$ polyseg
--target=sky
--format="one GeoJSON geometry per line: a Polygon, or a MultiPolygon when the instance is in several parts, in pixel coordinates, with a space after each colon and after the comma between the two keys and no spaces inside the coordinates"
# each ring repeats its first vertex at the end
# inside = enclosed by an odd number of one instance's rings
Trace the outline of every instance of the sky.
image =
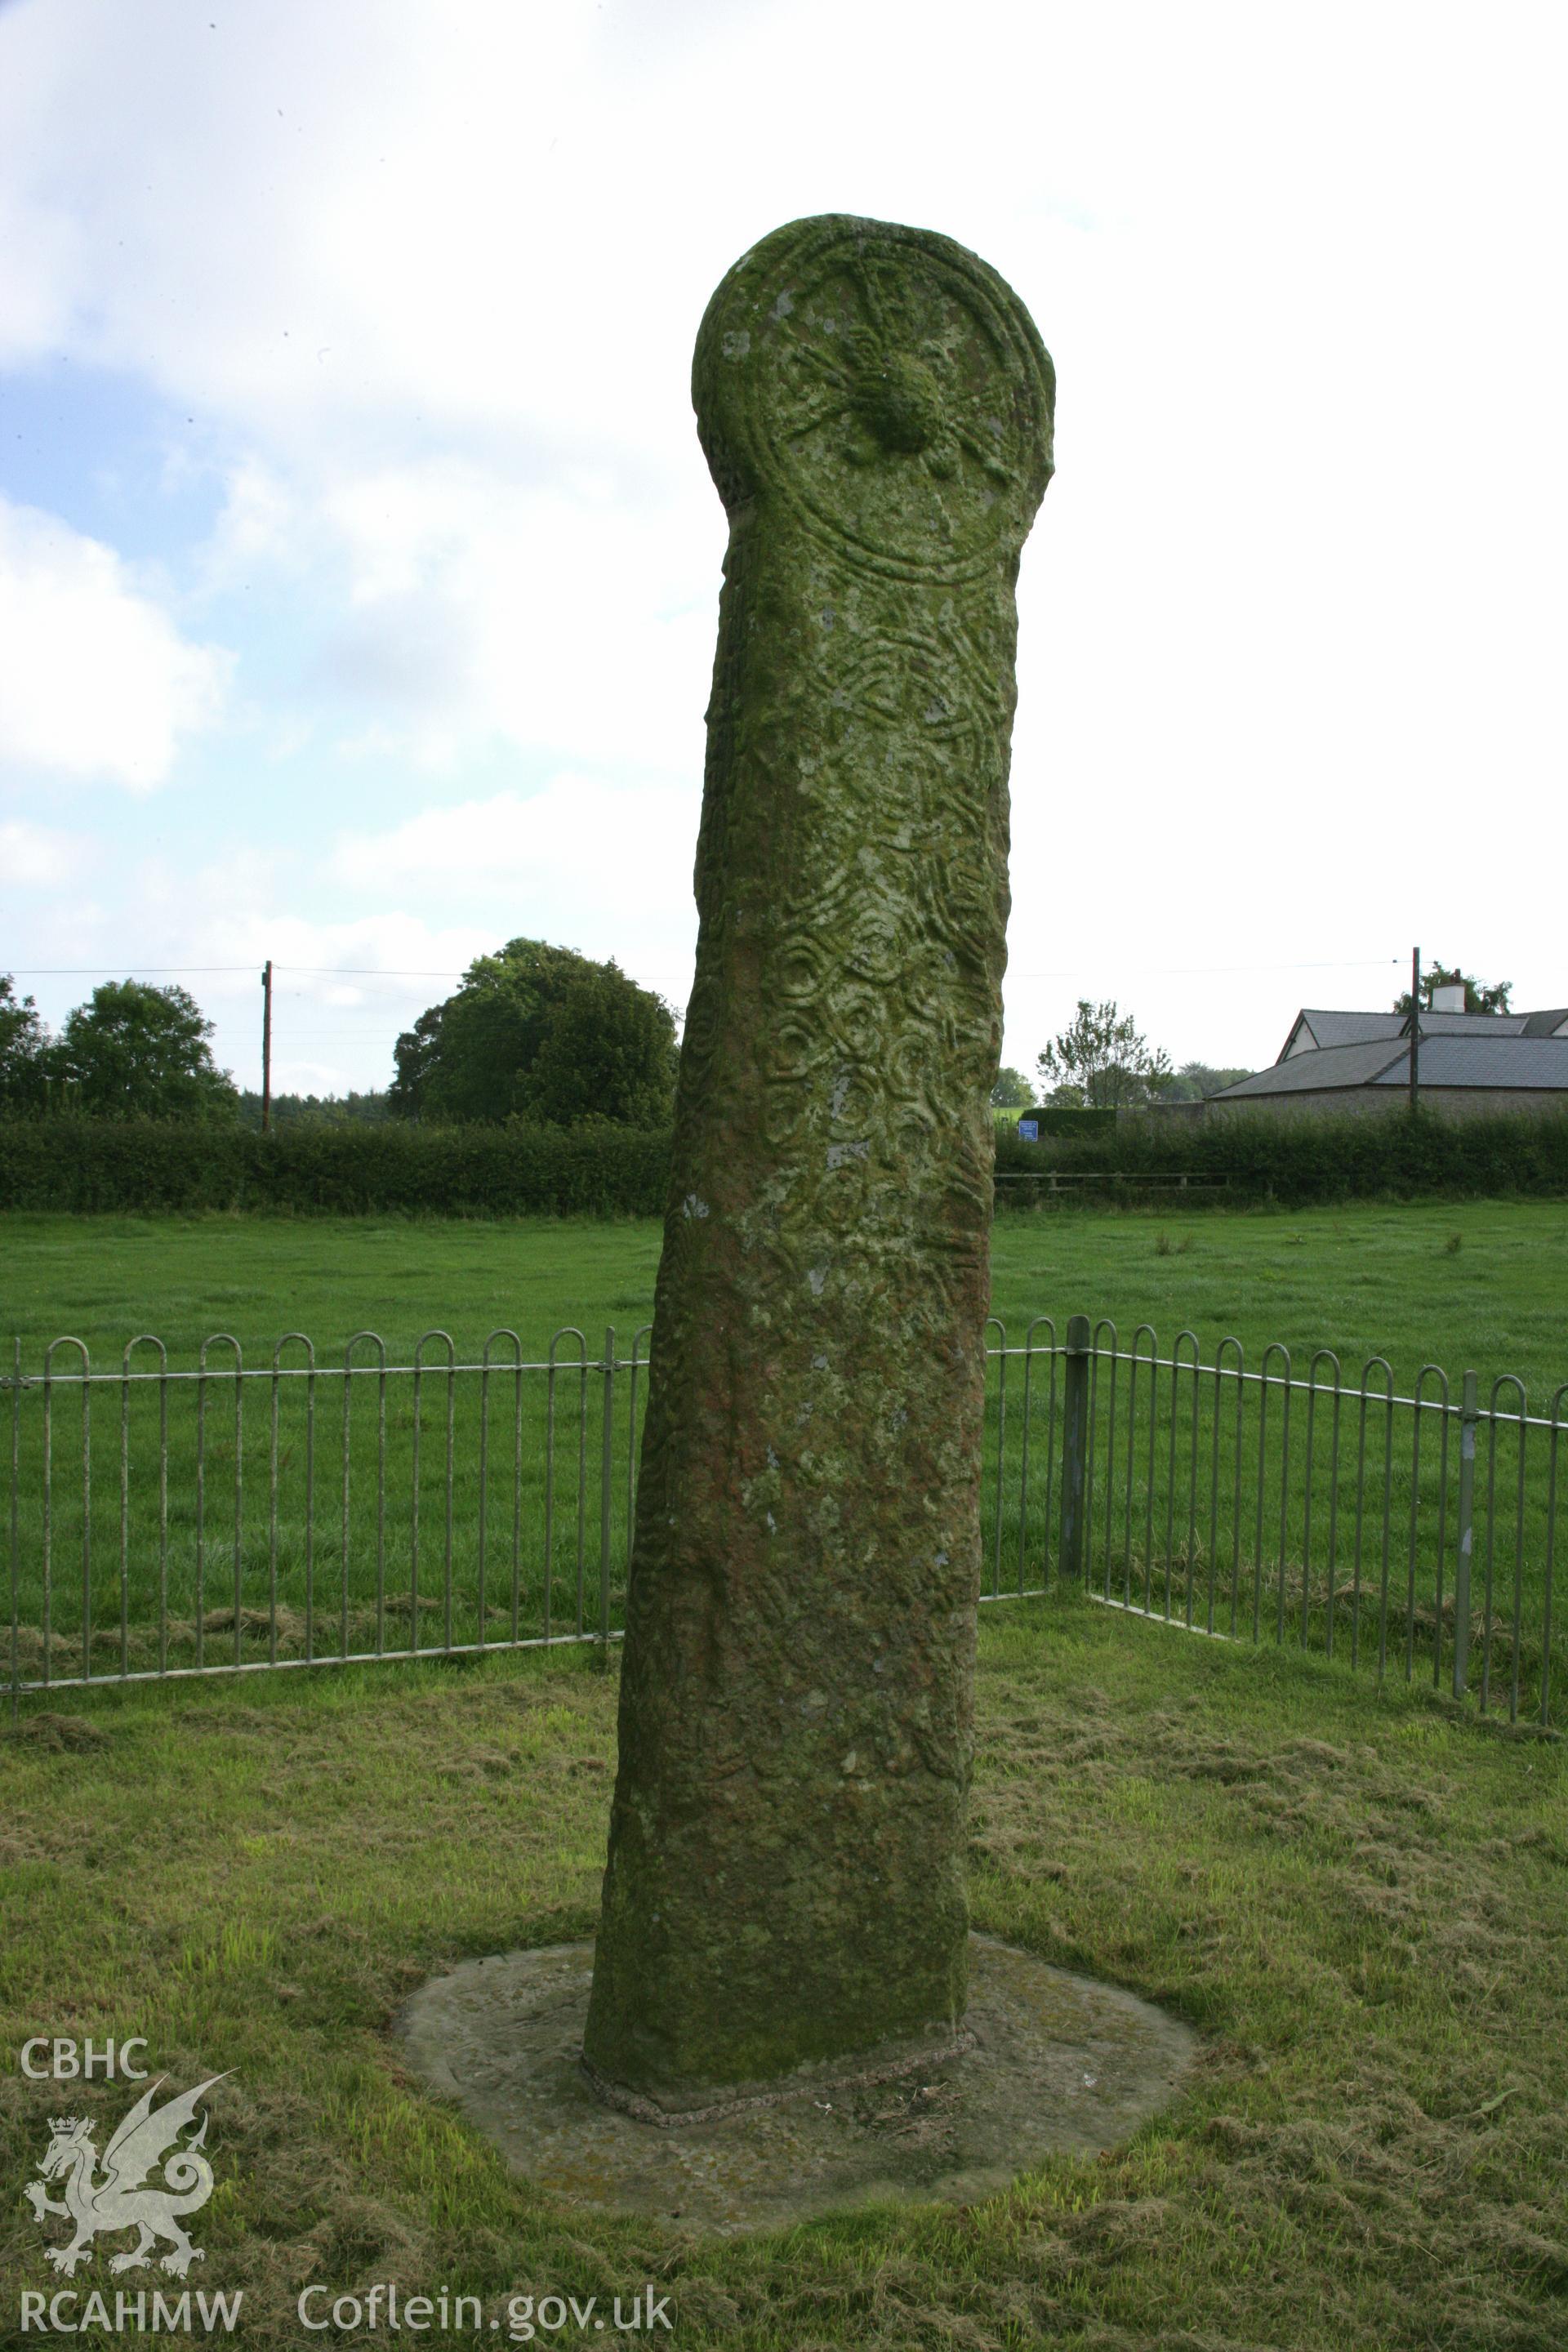
{"type": "Polygon", "coordinates": [[[1011,0],[0,0],[0,962],[55,1023],[102,977],[179,979],[216,1023],[216,1055],[244,1086],[259,1081],[260,963],[276,961],[274,1086],[319,1092],[385,1084],[395,1034],[479,953],[523,933],[609,958],[683,1008],[696,934],[690,882],[725,522],[689,415],[689,352],[707,298],[733,259],[781,222],[835,210],[933,226],[983,254],[1026,302],[1058,365],[1058,472],[1023,557],[1005,1060],[1026,1069],[1081,996],[1116,999],[1173,1058],[1253,1067],[1275,1056],[1298,1006],[1390,1003],[1414,946],[1514,987],[1516,1006],[1568,1000],[1564,837],[1568,309],[1563,303],[1568,19],[1556,6],[1011,0]]]}

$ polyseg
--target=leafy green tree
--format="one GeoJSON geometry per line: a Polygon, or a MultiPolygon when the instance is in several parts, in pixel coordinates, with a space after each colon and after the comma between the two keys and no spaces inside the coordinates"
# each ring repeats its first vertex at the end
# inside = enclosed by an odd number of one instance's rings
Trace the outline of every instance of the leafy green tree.
{"type": "Polygon", "coordinates": [[[1131,1014],[1121,1015],[1115,1000],[1097,1004],[1079,999],[1073,1022],[1037,1056],[1037,1066],[1048,1103],[1058,1107],[1132,1108],[1143,1105],[1163,1092],[1172,1076],[1171,1064],[1163,1050],[1150,1048],[1131,1014]]]}
{"type": "Polygon", "coordinates": [[[0,973],[0,1111],[15,1113],[37,1108],[45,1098],[48,1034],[31,996],[17,999],[12,976],[0,973]]]}
{"type": "Polygon", "coordinates": [[[676,1056],[674,1015],[659,997],[636,984],[614,962],[601,963],[544,942],[520,938],[471,965],[458,992],[425,1013],[397,1041],[389,1106],[398,1116],[438,1121],[492,1121],[512,1117],[568,1127],[601,1120],[637,1127],[662,1127],[671,1113],[676,1056]]]}
{"type": "Polygon", "coordinates": [[[990,1095],[990,1104],[996,1108],[1025,1108],[1032,1104],[1034,1094],[1029,1083],[1020,1072],[1010,1066],[1004,1066],[1000,1070],[990,1095]]]}
{"type": "Polygon", "coordinates": [[[1163,1090],[1163,1099],[1177,1101],[1199,1101],[1216,1093],[1251,1074],[1247,1068],[1209,1066],[1196,1060],[1191,1060],[1182,1066],[1168,1080],[1163,1090]]]}
{"type": "MultiPolygon", "coordinates": [[[[1438,962],[1423,971],[1421,977],[1422,1010],[1430,1011],[1436,988],[1462,985],[1465,991],[1465,1011],[1471,1013],[1505,1014],[1510,1011],[1511,982],[1487,984],[1457,967],[1449,968],[1438,962]]],[[[1394,1010],[1404,1016],[1410,1015],[1412,997],[1407,989],[1394,1000],[1394,1010]]]]}
{"type": "Polygon", "coordinates": [[[399,1116],[444,1121],[502,1120],[522,1109],[526,1077],[539,1056],[551,1014],[585,959],[542,942],[519,939],[472,963],[457,992],[426,1011],[397,1041],[395,1050],[396,1071],[389,1091],[392,1107],[399,1116]]]}
{"type": "MultiPolygon", "coordinates": [[[[290,1125],[384,1124],[391,1115],[386,1091],[349,1091],[342,1096],[314,1096],[288,1092],[272,1094],[270,1101],[270,1122],[274,1129],[290,1125]]],[[[262,1097],[258,1092],[246,1088],[240,1097],[240,1114],[244,1126],[258,1131],[261,1126],[262,1097]]]]}
{"type": "Polygon", "coordinates": [[[190,994],[181,987],[128,980],[100,983],[86,1004],[72,1010],[46,1057],[47,1073],[73,1107],[93,1116],[110,1118],[146,1117],[227,1121],[238,1113],[238,1095],[230,1077],[215,1065],[208,1042],[214,1029],[190,994]]]}
{"type": "Polygon", "coordinates": [[[527,1078],[521,1107],[526,1116],[563,1126],[576,1126],[600,1118],[642,1129],[666,1125],[672,1113],[676,1060],[674,1019],[668,1006],[655,994],[637,986],[614,965],[590,966],[571,979],[547,1024],[540,1050],[527,1078]]]}

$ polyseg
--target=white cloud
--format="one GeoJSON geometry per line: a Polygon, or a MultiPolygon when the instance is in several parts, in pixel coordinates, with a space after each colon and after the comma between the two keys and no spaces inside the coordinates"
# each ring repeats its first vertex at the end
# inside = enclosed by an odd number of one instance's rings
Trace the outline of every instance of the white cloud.
{"type": "Polygon", "coordinates": [[[493,736],[515,745],[632,768],[701,772],[702,711],[711,662],[721,523],[704,530],[679,511],[660,519],[626,509],[606,484],[542,488],[515,483],[470,463],[445,460],[349,478],[326,495],[321,515],[345,556],[351,583],[349,606],[321,655],[323,681],[381,709],[380,740],[431,764],[450,764],[466,743],[493,736]]]}
{"type": "MultiPolygon", "coordinates": [[[[267,956],[274,960],[274,1087],[322,1093],[385,1087],[393,1075],[395,1041],[426,1007],[451,993],[472,959],[500,944],[496,929],[469,921],[441,925],[395,909],[339,921],[309,921],[289,911],[287,881],[279,876],[259,887],[236,925],[216,919],[187,932],[192,962],[252,953],[252,970],[191,982],[216,1028],[214,1051],[242,1086],[258,1087],[262,995],[257,981],[267,956]]],[[[220,909],[233,905],[237,895],[216,887],[214,902],[220,909]]]]}
{"type": "Polygon", "coordinates": [[[75,531],[53,516],[0,499],[0,771],[109,781],[143,791],[166,779],[183,738],[214,723],[221,706],[229,657],[219,650],[188,642],[160,605],[140,589],[113,549],[75,531]]]}
{"type": "MultiPolygon", "coordinates": [[[[68,943],[46,955],[43,937],[16,961],[88,966],[122,951],[126,939],[156,941],[155,961],[119,966],[188,988],[215,1025],[214,1055],[243,1087],[259,1086],[263,964],[274,961],[274,1084],[310,1091],[384,1087],[392,1076],[395,1039],[426,1007],[449,994],[474,957],[497,946],[505,932],[491,923],[438,923],[393,908],[338,920],[312,920],[294,911],[298,885],[284,861],[239,857],[185,873],[173,863],[142,860],[127,873],[117,906],[93,908],[54,937],[68,943]]],[[[94,974],[78,973],[22,979],[54,1024],[91,989],[94,974]]]]}
{"type": "Polygon", "coordinates": [[[0,820],[0,890],[8,883],[45,887],[74,880],[89,856],[89,845],[79,836],[24,820],[0,820]]]}
{"type": "MultiPolygon", "coordinates": [[[[1079,992],[1119,993],[1174,1051],[1239,1059],[1272,1053],[1298,994],[1389,995],[1376,971],[1182,975],[1178,965],[1359,961],[1415,936],[1548,1002],[1563,992],[1557,862],[1517,848],[1554,826],[1567,745],[1558,689],[1568,455],[1557,418],[1568,338],[1553,283],[1564,197],[1561,24],[1547,11],[1241,7],[979,0],[959,20],[935,0],[563,0],[549,9],[416,0],[288,0],[207,17],[181,0],[26,0],[0,13],[0,243],[12,257],[0,366],[70,353],[175,401],[227,455],[229,496],[206,555],[208,584],[232,593],[266,570],[299,634],[258,659],[274,748],[348,740],[383,763],[395,807],[444,772],[458,804],[342,845],[333,878],[405,909],[389,926],[483,907],[482,944],[526,928],[673,972],[689,956],[691,816],[659,824],[631,786],[699,775],[724,522],[695,445],[686,391],[692,335],[710,289],[744,246],[780,220],[831,207],[932,223],[984,251],[1031,303],[1060,367],[1059,474],[1024,563],[1009,1055],[1028,1058],[1079,992]],[[479,799],[466,772],[497,748],[578,776],[537,796],[479,799]]],[[[34,732],[121,763],[54,769],[121,777],[138,736],[72,634],[44,683],[0,656],[34,732]]],[[[251,817],[257,846],[285,835],[322,766],[280,751],[251,817]]],[[[143,723],[139,774],[156,770],[179,728],[143,723]]],[[[258,950],[279,952],[268,907],[298,903],[281,879],[256,913],[258,950]]],[[[158,659],[127,665],[136,692],[173,708],[158,659]]],[[[159,921],[172,947],[193,877],[179,874],[159,921]]],[[[173,626],[102,549],[123,593],[173,626]]],[[[251,938],[237,866],[226,910],[251,938]]]]}
{"type": "Polygon", "coordinates": [[[349,889],[384,898],[419,891],[428,902],[454,898],[497,911],[499,936],[540,935],[601,959],[611,959],[684,1009],[697,927],[690,883],[700,804],[697,787],[653,784],[622,789],[580,773],[565,772],[529,798],[508,793],[433,809],[384,832],[353,834],[341,840],[329,863],[329,877],[349,889]]]}
{"type": "MultiPolygon", "coordinates": [[[[648,11],[640,0],[560,0],[549,9],[413,0],[284,0],[212,21],[182,0],[106,12],[93,0],[35,0],[5,12],[0,128],[14,219],[7,252],[47,257],[12,326],[17,357],[75,347],[249,426],[277,446],[380,446],[411,425],[502,437],[515,453],[636,451],[664,479],[698,478],[685,404],[690,335],[707,293],[741,248],[780,219],[833,207],[941,223],[1037,293],[1049,341],[1056,334],[1054,226],[1159,245],[1186,333],[1163,358],[1162,398],[1178,363],[1223,405],[1234,382],[1298,383],[1303,409],[1345,353],[1322,335],[1352,327],[1375,374],[1393,346],[1412,398],[1445,390],[1438,341],[1425,386],[1405,361],[1464,311],[1468,367],[1489,373],[1513,349],[1554,347],[1551,306],[1527,300],[1531,220],[1551,224],[1562,181],[1556,112],[1563,44],[1547,11],[1495,12],[1481,42],[1462,16],[1402,6],[1313,12],[979,0],[958,33],[945,4],[794,0],[648,11]]],[[[1541,414],[1550,387],[1515,384],[1541,414]]]]}
{"type": "Polygon", "coordinates": [[[258,569],[300,571],[318,549],[310,514],[299,496],[277,472],[250,453],[229,468],[222,508],[201,558],[205,584],[216,591],[246,585],[250,574],[258,569]]]}
{"type": "Polygon", "coordinates": [[[662,400],[626,355],[686,331],[646,262],[658,227],[601,169],[599,138],[614,131],[651,163],[663,143],[643,91],[605,89],[603,15],[584,0],[545,10],[489,5],[447,13],[412,0],[321,10],[302,0],[209,21],[178,0],[146,0],[134,24],[86,0],[51,0],[8,12],[8,70],[0,84],[0,149],[10,152],[17,251],[40,234],[58,267],[13,327],[15,358],[45,354],[66,336],[100,362],[143,372],[181,401],[245,420],[278,443],[363,442],[366,419],[406,413],[497,428],[514,438],[546,418],[585,447],[605,446],[606,425],[647,446],[643,411],[684,400],[679,369],[662,400]],[[581,236],[603,250],[604,296],[584,340],[581,236]],[[85,118],[95,124],[90,153],[79,142],[85,118]]]}

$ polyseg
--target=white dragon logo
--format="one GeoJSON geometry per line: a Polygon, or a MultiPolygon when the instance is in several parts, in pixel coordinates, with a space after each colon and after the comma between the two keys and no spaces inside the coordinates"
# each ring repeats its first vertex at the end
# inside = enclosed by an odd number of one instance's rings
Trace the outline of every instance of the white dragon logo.
{"type": "Polygon", "coordinates": [[[92,2238],[134,2228],[140,2232],[136,2246],[110,2259],[111,2274],[147,2265],[156,2241],[168,2240],[174,2249],[162,2259],[162,2270],[184,2277],[193,2261],[205,2259],[182,2228],[179,2217],[195,2211],[211,2197],[215,2175],[201,2150],[208,2119],[184,2148],[174,2146],[179,2133],[193,2121],[200,2099],[225,2076],[219,2074],[152,2112],[153,2100],[163,2079],[158,2077],[120,2123],[103,2153],[103,2178],[95,2178],[99,2160],[90,2116],[50,2118],[51,2141],[37,2168],[43,2181],[67,2177],[63,2201],[50,2200],[41,2181],[29,2182],[24,2190],[38,2221],[50,2214],[74,2221],[76,2234],[68,2245],[47,2248],[47,2259],[67,2276],[92,2258],[92,2238]],[[142,2186],[161,2162],[162,2186],[142,2186]]]}

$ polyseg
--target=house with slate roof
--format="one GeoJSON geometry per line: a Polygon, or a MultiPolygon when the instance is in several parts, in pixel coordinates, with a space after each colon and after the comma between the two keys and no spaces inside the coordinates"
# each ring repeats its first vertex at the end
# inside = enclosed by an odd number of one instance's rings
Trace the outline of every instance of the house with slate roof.
{"type": "MultiPolygon", "coordinates": [[[[1437,990],[1433,1007],[1420,1013],[1415,1045],[1419,1097],[1424,1108],[1453,1117],[1503,1111],[1568,1111],[1568,1006],[1516,1013],[1475,1013],[1465,1011],[1462,988],[1437,990]]],[[[1297,1015],[1275,1064],[1208,1098],[1208,1110],[1344,1116],[1405,1108],[1409,1098],[1413,1019],[1398,1013],[1303,1008],[1297,1015]]]]}

